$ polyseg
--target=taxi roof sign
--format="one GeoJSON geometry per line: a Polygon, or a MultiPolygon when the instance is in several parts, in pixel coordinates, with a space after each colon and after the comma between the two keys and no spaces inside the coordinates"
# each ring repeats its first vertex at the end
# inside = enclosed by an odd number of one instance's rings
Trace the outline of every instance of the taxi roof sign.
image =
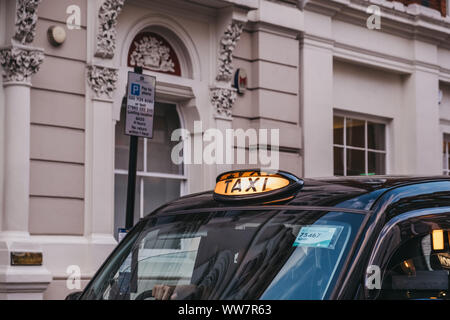
{"type": "Polygon", "coordinates": [[[243,170],[226,172],[218,176],[216,180],[216,185],[214,191],[214,198],[219,201],[235,201],[270,200],[279,199],[288,196],[301,189],[304,181],[291,174],[283,171],[277,171],[273,172],[267,171],[263,171],[259,170],[243,170]]]}

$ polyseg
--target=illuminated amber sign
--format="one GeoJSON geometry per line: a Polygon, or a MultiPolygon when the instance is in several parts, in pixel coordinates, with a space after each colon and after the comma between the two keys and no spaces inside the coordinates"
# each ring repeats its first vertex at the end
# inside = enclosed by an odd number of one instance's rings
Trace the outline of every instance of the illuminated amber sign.
{"type": "Polygon", "coordinates": [[[433,229],[432,234],[433,250],[443,250],[444,248],[444,234],[443,230],[434,230],[433,229]]]}
{"type": "Polygon", "coordinates": [[[236,199],[251,199],[256,197],[261,198],[267,195],[283,194],[287,191],[295,189],[299,189],[303,185],[303,181],[288,173],[279,171],[273,173],[256,170],[252,170],[248,171],[234,171],[225,173],[218,176],[216,180],[216,186],[214,192],[215,198],[219,200],[236,199]]]}

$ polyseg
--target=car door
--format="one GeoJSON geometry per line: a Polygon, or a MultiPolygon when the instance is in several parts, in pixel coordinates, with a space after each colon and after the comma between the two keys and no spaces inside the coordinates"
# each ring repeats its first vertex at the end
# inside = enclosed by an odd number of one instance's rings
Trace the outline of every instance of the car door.
{"type": "Polygon", "coordinates": [[[450,257],[450,207],[422,209],[401,214],[393,218],[384,226],[375,243],[367,267],[367,273],[364,280],[364,299],[394,299],[398,300],[409,299],[449,299],[449,289],[450,257]]]}

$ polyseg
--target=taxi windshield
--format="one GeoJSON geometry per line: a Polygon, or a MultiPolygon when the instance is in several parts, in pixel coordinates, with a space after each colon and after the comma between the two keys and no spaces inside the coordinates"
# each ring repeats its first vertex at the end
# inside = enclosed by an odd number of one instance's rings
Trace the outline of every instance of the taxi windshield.
{"type": "Polygon", "coordinates": [[[82,295],[82,299],[144,300],[149,299],[173,300],[188,299],[326,299],[331,292],[364,218],[364,214],[356,213],[310,210],[306,211],[284,210],[249,210],[215,209],[206,212],[175,214],[150,217],[140,222],[122,242],[90,283],[82,295]]]}

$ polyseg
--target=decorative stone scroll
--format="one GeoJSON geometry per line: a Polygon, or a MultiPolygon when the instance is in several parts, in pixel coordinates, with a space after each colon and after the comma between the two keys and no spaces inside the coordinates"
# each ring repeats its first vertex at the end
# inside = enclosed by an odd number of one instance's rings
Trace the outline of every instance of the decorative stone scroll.
{"type": "Polygon", "coordinates": [[[222,88],[216,87],[211,89],[211,101],[216,111],[216,115],[221,116],[227,118],[231,118],[232,114],[232,107],[235,101],[237,96],[236,89],[232,88],[222,88]]]}
{"type": "Polygon", "coordinates": [[[42,49],[25,46],[15,45],[11,46],[0,48],[0,64],[3,68],[3,82],[30,82],[30,79],[33,74],[37,73],[44,59],[44,53],[42,49]]]}
{"type": "Polygon", "coordinates": [[[14,38],[16,40],[22,44],[30,44],[34,39],[36,32],[36,25],[38,18],[37,13],[37,9],[39,4],[42,0],[17,0],[16,9],[16,19],[15,24],[16,28],[14,38]]]}
{"type": "Polygon", "coordinates": [[[114,91],[115,91],[118,78],[118,70],[113,68],[95,65],[88,65],[87,68],[87,80],[89,85],[94,93],[96,98],[103,98],[112,99],[114,91]]]}
{"type": "Polygon", "coordinates": [[[243,30],[244,24],[238,21],[232,21],[230,25],[227,26],[219,44],[218,72],[216,77],[216,81],[220,81],[224,86],[216,87],[210,89],[210,96],[211,102],[215,110],[216,116],[228,119],[232,119],[232,107],[237,97],[237,90],[231,87],[231,81],[233,77],[233,69],[232,64],[233,56],[233,52],[239,40],[243,30]]]}
{"type": "Polygon", "coordinates": [[[101,6],[98,13],[99,24],[97,38],[97,46],[95,56],[97,57],[106,58],[110,59],[113,58],[116,46],[116,40],[117,30],[116,32],[117,19],[123,7],[125,0],[105,0],[101,6]]]}
{"type": "Polygon", "coordinates": [[[235,48],[243,30],[243,23],[235,21],[233,21],[226,29],[223,36],[220,41],[219,58],[219,63],[218,72],[216,80],[229,82],[232,78],[233,74],[232,59],[233,61],[232,55],[235,48]]]}
{"type": "Polygon", "coordinates": [[[149,70],[165,73],[181,76],[181,67],[177,55],[169,43],[162,37],[157,34],[149,32],[144,32],[137,35],[133,41],[132,45],[130,47],[128,55],[128,66],[132,67],[139,66],[149,70]]]}

